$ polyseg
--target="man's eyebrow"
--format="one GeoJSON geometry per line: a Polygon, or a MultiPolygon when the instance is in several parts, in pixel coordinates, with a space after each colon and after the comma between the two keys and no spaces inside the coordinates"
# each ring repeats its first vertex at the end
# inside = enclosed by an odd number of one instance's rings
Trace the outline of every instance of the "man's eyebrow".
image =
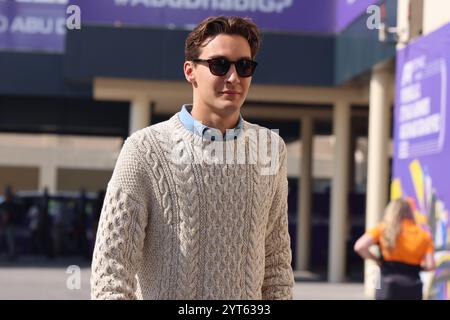
{"type": "MultiPolygon", "coordinates": [[[[231,60],[226,57],[227,56],[219,55],[213,55],[208,58],[210,59],[215,59],[220,58],[228,60],[231,60]]],[[[246,59],[251,60],[251,57],[247,56],[243,56],[241,57],[236,60],[246,59]]]]}
{"type": "Polygon", "coordinates": [[[215,59],[220,58],[227,59],[225,56],[221,55],[213,55],[208,58],[210,59],[215,59]]]}

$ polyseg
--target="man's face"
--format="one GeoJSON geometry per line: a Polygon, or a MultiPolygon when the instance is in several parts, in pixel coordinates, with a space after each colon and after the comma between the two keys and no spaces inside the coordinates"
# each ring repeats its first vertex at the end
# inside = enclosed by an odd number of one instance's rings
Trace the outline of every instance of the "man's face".
{"type": "MultiPolygon", "coordinates": [[[[191,62],[185,62],[185,74],[187,79],[193,84],[194,90],[194,102],[201,107],[206,107],[210,110],[224,117],[230,115],[239,111],[247,96],[251,81],[251,77],[241,77],[237,74],[236,69],[233,63],[228,72],[223,76],[217,76],[210,73],[208,62],[199,62],[194,64],[191,62]]],[[[202,48],[199,59],[224,58],[230,61],[236,61],[243,58],[247,59],[251,59],[251,50],[247,41],[244,37],[237,35],[232,35],[220,34],[212,40],[208,39],[204,42],[208,44],[202,48]]]]}

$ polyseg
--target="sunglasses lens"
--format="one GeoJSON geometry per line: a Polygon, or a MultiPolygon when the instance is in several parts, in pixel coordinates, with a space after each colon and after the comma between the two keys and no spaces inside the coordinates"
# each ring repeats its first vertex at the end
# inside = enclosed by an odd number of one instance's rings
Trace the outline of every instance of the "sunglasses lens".
{"type": "MultiPolygon", "coordinates": [[[[222,76],[226,75],[229,70],[232,63],[235,63],[222,58],[217,58],[208,60],[210,70],[213,75],[218,76],[222,76]]],[[[235,64],[237,73],[241,77],[248,77],[252,76],[258,63],[248,59],[240,59],[235,64]]]]}
{"type": "Polygon", "coordinates": [[[256,67],[256,63],[253,61],[245,59],[241,59],[243,60],[239,60],[236,64],[236,69],[239,76],[244,77],[248,77],[252,76],[256,67]]]}
{"type": "Polygon", "coordinates": [[[230,62],[224,59],[212,59],[209,65],[211,73],[217,76],[224,76],[228,71],[230,67],[230,62]]]}

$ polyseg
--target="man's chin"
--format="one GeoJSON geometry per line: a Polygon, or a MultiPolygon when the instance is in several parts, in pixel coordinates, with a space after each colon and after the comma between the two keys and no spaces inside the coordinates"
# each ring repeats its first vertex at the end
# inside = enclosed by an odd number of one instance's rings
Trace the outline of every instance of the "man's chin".
{"type": "Polygon", "coordinates": [[[223,100],[218,102],[218,107],[223,110],[227,110],[229,112],[235,112],[241,109],[242,103],[239,101],[223,100]]]}

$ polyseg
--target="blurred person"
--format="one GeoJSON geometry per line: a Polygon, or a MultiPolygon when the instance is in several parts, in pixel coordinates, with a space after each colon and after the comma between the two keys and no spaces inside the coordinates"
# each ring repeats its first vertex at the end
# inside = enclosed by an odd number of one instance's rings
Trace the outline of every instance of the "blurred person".
{"type": "Polygon", "coordinates": [[[87,198],[85,189],[81,189],[79,198],[77,204],[77,223],[76,230],[78,242],[78,252],[83,258],[88,259],[90,258],[88,243],[87,236],[87,198]]]}
{"type": "Polygon", "coordinates": [[[76,249],[73,244],[74,240],[73,236],[74,232],[74,225],[73,218],[74,212],[73,208],[74,204],[72,199],[67,199],[66,201],[62,201],[60,209],[61,209],[61,223],[60,227],[61,235],[61,253],[64,255],[70,255],[75,253],[76,249]]]}
{"type": "Polygon", "coordinates": [[[421,228],[415,221],[413,212],[408,201],[402,199],[398,199],[390,202],[386,208],[383,221],[379,224],[364,234],[355,244],[354,249],[362,258],[374,260],[380,267],[381,276],[380,281],[380,287],[376,291],[376,300],[396,299],[409,300],[422,300],[422,284],[419,273],[421,270],[428,271],[435,269],[433,241],[430,234],[421,228]],[[381,255],[378,257],[369,250],[370,246],[379,244],[381,255]]]}
{"type": "Polygon", "coordinates": [[[60,201],[62,202],[57,202],[53,210],[53,216],[51,229],[51,233],[53,241],[53,252],[55,256],[61,256],[64,252],[64,239],[65,235],[64,222],[64,201],[60,201]]]}
{"type": "Polygon", "coordinates": [[[13,193],[11,187],[7,186],[4,195],[5,199],[0,205],[0,217],[2,221],[2,227],[6,242],[7,256],[8,260],[15,260],[18,256],[16,237],[20,221],[21,209],[18,203],[15,202],[13,198],[13,193]]]}
{"type": "Polygon", "coordinates": [[[239,112],[246,98],[256,66],[255,58],[260,46],[260,30],[250,19],[223,16],[209,18],[200,23],[188,36],[185,43],[184,73],[193,90],[193,104],[182,106],[181,110],[167,121],[142,129],[127,139],[121,151],[108,186],[99,224],[92,263],[91,292],[92,299],[292,299],[294,280],[291,265],[291,253],[287,214],[287,195],[288,187],[285,143],[278,135],[265,128],[245,121],[239,112]],[[241,144],[250,152],[255,151],[246,134],[249,129],[270,136],[263,147],[275,147],[276,172],[266,175],[262,164],[231,164],[196,162],[195,150],[204,150],[209,147],[227,148],[241,144]],[[181,164],[173,155],[174,149],[183,160],[181,164]]]}
{"type": "Polygon", "coordinates": [[[27,214],[28,224],[28,228],[30,233],[29,244],[30,252],[31,254],[35,254],[39,253],[39,238],[38,234],[39,224],[40,215],[41,215],[39,206],[36,204],[32,204],[30,208],[28,209],[27,214]]]}
{"type": "Polygon", "coordinates": [[[42,197],[40,207],[41,207],[40,211],[40,215],[38,221],[38,242],[39,252],[47,256],[47,258],[52,259],[54,258],[53,244],[52,233],[52,223],[51,218],[49,212],[50,197],[49,193],[48,188],[44,188],[44,193],[42,197]]]}

